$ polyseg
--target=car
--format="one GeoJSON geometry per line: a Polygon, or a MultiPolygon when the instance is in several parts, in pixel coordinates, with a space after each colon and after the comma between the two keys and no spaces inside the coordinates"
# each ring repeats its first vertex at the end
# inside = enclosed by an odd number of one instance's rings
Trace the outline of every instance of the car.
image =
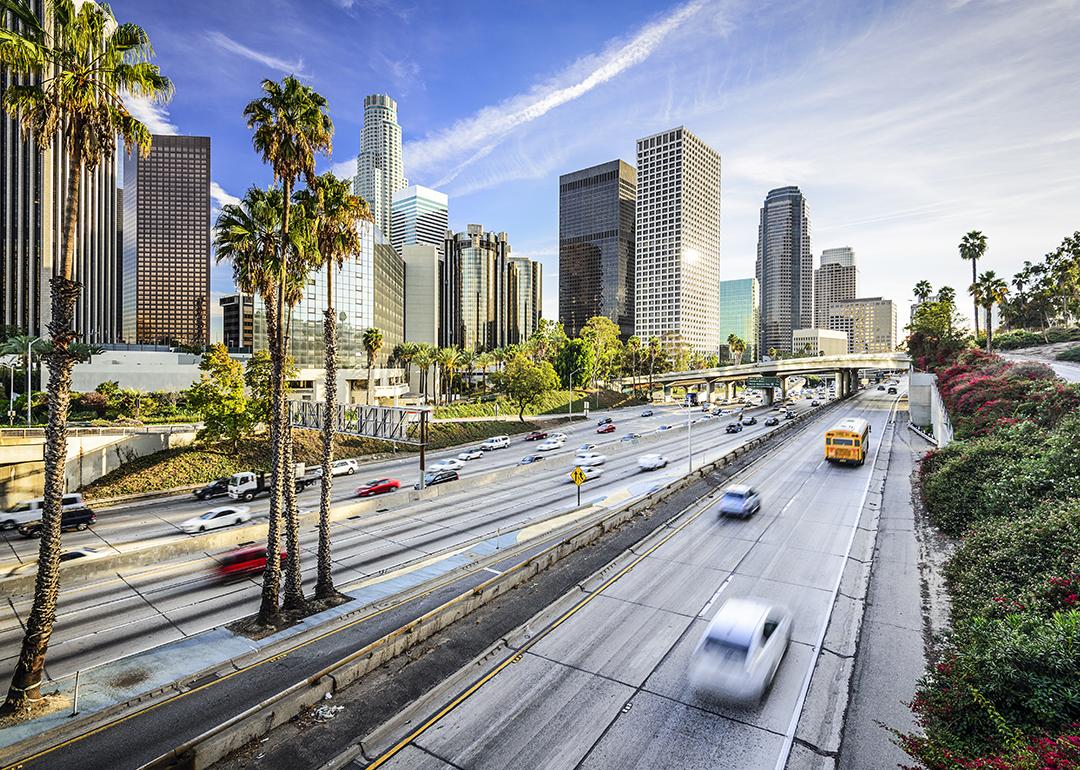
{"type": "Polygon", "coordinates": [[[198,533],[243,523],[251,520],[250,508],[246,506],[224,506],[212,509],[199,516],[183,521],[179,526],[184,533],[198,533]]]}
{"type": "Polygon", "coordinates": [[[229,478],[225,477],[213,481],[208,484],[193,491],[194,496],[200,500],[204,500],[214,497],[228,495],[228,488],[229,478]]]}
{"type": "Polygon", "coordinates": [[[605,464],[607,458],[606,455],[594,452],[589,452],[583,453],[579,452],[575,457],[575,464],[582,467],[602,465],[605,464]]]}
{"type": "Polygon", "coordinates": [[[592,443],[584,443],[577,449],[577,453],[586,453],[591,451],[595,449],[597,445],[592,443]]]}
{"type": "Polygon", "coordinates": [[[691,657],[689,679],[696,690],[704,695],[737,702],[754,702],[762,699],[772,683],[790,642],[793,623],[792,614],[784,607],[757,599],[733,598],[725,601],[709,624],[691,657]]]}
{"type": "Polygon", "coordinates": [[[359,469],[359,465],[355,459],[344,459],[331,462],[331,476],[350,475],[354,475],[359,469]]]}
{"type": "Polygon", "coordinates": [[[810,406],[812,407],[816,407],[820,405],[819,401],[817,399],[813,399],[815,400],[812,400],[810,406]]]}
{"type": "Polygon", "coordinates": [[[771,416],[765,420],[764,424],[766,427],[770,427],[778,425],[780,421],[779,417],[771,416]]]}
{"type": "Polygon", "coordinates": [[[597,425],[600,426],[612,424],[613,420],[611,417],[605,417],[597,421],[597,425]]]}
{"type": "Polygon", "coordinates": [[[640,416],[643,417],[650,417],[654,415],[654,411],[651,409],[647,409],[643,410],[640,416]]]}
{"type": "Polygon", "coordinates": [[[791,420],[796,418],[797,414],[796,412],[792,411],[789,410],[785,415],[785,420],[791,420]]]}
{"type": "Polygon", "coordinates": [[[483,451],[478,447],[467,449],[458,454],[457,458],[464,461],[468,461],[478,459],[483,456],[483,451]]]}
{"type": "Polygon", "coordinates": [[[565,442],[567,438],[566,434],[559,432],[552,432],[548,434],[548,438],[565,442]]]}
{"type": "MultiPolygon", "coordinates": [[[[43,497],[19,502],[0,515],[0,529],[5,530],[15,529],[22,525],[40,521],[42,513],[43,497]]],[[[81,493],[69,493],[63,495],[61,502],[62,510],[85,508],[85,504],[81,493]]]]}
{"type": "Polygon", "coordinates": [[[565,441],[561,439],[550,438],[538,444],[537,449],[543,452],[556,450],[562,448],[564,445],[565,441]]]}
{"type": "Polygon", "coordinates": [[[716,407],[712,409],[710,413],[714,416],[720,416],[723,414],[724,410],[719,407],[716,407]]]}
{"type": "Polygon", "coordinates": [[[599,426],[596,430],[596,433],[601,434],[605,434],[615,432],[616,426],[612,423],[608,422],[599,426]]]}
{"type": "Polygon", "coordinates": [[[519,461],[518,465],[528,465],[536,463],[544,460],[546,458],[542,455],[534,454],[529,454],[524,457],[519,461]]]}
{"type": "MultiPolygon", "coordinates": [[[[61,564],[79,559],[101,557],[104,553],[94,548],[86,547],[67,550],[62,552],[58,558],[61,564]]],[[[8,571],[7,576],[12,576],[34,572],[37,568],[38,560],[32,560],[16,566],[8,571]]]]}
{"type": "Polygon", "coordinates": [[[432,471],[447,470],[459,471],[465,467],[465,461],[453,457],[441,459],[433,463],[428,469],[432,471]]]}
{"type": "Polygon", "coordinates": [[[510,445],[510,440],[508,435],[501,435],[499,436],[494,436],[487,439],[479,446],[482,451],[491,451],[504,448],[508,448],[510,445]]]}
{"type": "MultiPolygon", "coordinates": [[[[92,509],[84,506],[76,508],[62,508],[61,530],[65,531],[73,529],[84,530],[96,522],[96,515],[92,509]]],[[[17,531],[24,537],[37,538],[41,536],[42,523],[40,519],[40,508],[37,514],[38,518],[18,525],[17,531]]]]}
{"type": "Polygon", "coordinates": [[[728,515],[748,517],[759,511],[761,503],[759,493],[751,487],[747,485],[738,484],[727,487],[724,491],[718,505],[718,510],[721,515],[728,515]]]}
{"type": "Polygon", "coordinates": [[[602,475],[604,471],[603,466],[579,466],[584,475],[586,481],[602,475]]]}
{"type": "Polygon", "coordinates": [[[666,456],[659,454],[646,454],[638,457],[638,464],[639,470],[646,471],[653,470],[666,467],[669,461],[666,456]]]}
{"type": "Polygon", "coordinates": [[[886,386],[884,385],[878,385],[877,388],[878,391],[884,391],[886,390],[886,386]]]}
{"type": "Polygon", "coordinates": [[[659,432],[663,432],[668,431],[672,429],[672,425],[664,424],[659,426],[655,429],[659,432]]]}
{"type": "MultiPolygon", "coordinates": [[[[444,469],[427,471],[424,476],[424,488],[429,487],[448,482],[459,480],[460,476],[455,470],[444,469]]],[[[414,485],[414,489],[421,489],[421,485],[418,483],[414,485]]]]}
{"type": "Polygon", "coordinates": [[[641,434],[637,433],[630,433],[623,436],[620,440],[624,443],[628,443],[633,442],[641,438],[641,434]]]}
{"type": "Polygon", "coordinates": [[[890,386],[888,389],[887,393],[890,394],[897,394],[898,391],[896,386],[890,386]]]}
{"type": "Polygon", "coordinates": [[[782,405],[780,403],[776,403],[771,407],[771,411],[779,411],[782,409],[782,405]]]}
{"type": "Polygon", "coordinates": [[[731,434],[741,432],[743,428],[741,421],[739,422],[734,422],[727,425],[724,432],[731,434]]]}
{"type": "Polygon", "coordinates": [[[702,404],[702,411],[704,412],[708,412],[712,408],[710,403],[706,402],[702,404]]]}
{"type": "Polygon", "coordinates": [[[752,416],[747,416],[743,417],[741,421],[743,424],[748,426],[757,424],[757,418],[751,415],[752,416]]]}
{"type": "Polygon", "coordinates": [[[532,431],[525,436],[524,441],[534,441],[546,439],[549,435],[545,432],[541,431],[532,431]]]}
{"type": "Polygon", "coordinates": [[[356,494],[359,497],[368,497],[381,494],[396,492],[400,488],[401,483],[398,479],[388,478],[372,479],[358,487],[356,494]]]}
{"type": "MultiPolygon", "coordinates": [[[[267,550],[266,546],[250,546],[234,550],[222,557],[216,569],[218,577],[226,580],[262,574],[266,566],[267,550]]],[[[287,558],[287,552],[283,551],[278,555],[283,563],[287,558]]]]}

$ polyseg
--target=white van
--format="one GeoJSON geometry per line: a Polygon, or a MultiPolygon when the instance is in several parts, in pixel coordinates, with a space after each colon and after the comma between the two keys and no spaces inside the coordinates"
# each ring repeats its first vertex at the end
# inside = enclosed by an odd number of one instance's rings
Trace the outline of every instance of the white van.
{"type": "MultiPolygon", "coordinates": [[[[40,520],[42,515],[43,498],[37,498],[18,503],[0,515],[0,530],[12,530],[22,524],[40,520]]],[[[81,508],[85,507],[82,495],[77,492],[63,495],[62,502],[62,510],[81,508]]]]}
{"type": "Polygon", "coordinates": [[[500,436],[494,436],[487,439],[480,445],[481,451],[489,451],[510,447],[510,441],[509,436],[502,435],[500,436]]]}

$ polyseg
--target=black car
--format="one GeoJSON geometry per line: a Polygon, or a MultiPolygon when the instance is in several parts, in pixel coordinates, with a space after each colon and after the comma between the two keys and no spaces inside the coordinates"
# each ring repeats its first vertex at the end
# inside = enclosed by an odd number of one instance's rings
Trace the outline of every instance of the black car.
{"type": "Polygon", "coordinates": [[[888,388],[888,394],[897,394],[897,388],[894,386],[892,386],[888,388]]]}
{"type": "Polygon", "coordinates": [[[765,427],[770,427],[778,425],[780,421],[778,417],[773,416],[766,419],[764,423],[765,427]]]}
{"type": "MultiPolygon", "coordinates": [[[[424,486],[428,487],[447,482],[459,480],[459,475],[457,471],[451,470],[440,470],[426,473],[424,479],[424,486]]],[[[421,489],[420,483],[414,485],[414,489],[421,489]]]]}
{"type": "Polygon", "coordinates": [[[598,420],[597,425],[602,426],[607,424],[611,424],[613,421],[611,417],[606,417],[598,420]]]}
{"type": "Polygon", "coordinates": [[[877,390],[881,391],[885,391],[886,389],[887,388],[883,385],[878,385],[877,388],[877,390]]]}
{"type": "Polygon", "coordinates": [[[796,412],[792,411],[788,411],[785,415],[785,419],[787,420],[791,420],[796,418],[796,412]]]}
{"type": "Polygon", "coordinates": [[[740,421],[727,425],[725,429],[726,433],[737,433],[742,431],[743,427],[740,421]]]}
{"type": "Polygon", "coordinates": [[[194,496],[201,500],[228,494],[228,488],[229,478],[225,477],[214,481],[201,488],[194,491],[194,496]]]}
{"type": "Polygon", "coordinates": [[[641,417],[649,417],[653,416],[654,413],[652,409],[646,409],[641,413],[641,417]]]}
{"type": "MultiPolygon", "coordinates": [[[[85,507],[62,510],[61,531],[73,529],[84,530],[96,522],[96,515],[92,509],[85,507]]],[[[18,527],[19,533],[25,537],[34,538],[40,537],[42,525],[41,520],[24,523],[18,527]]]]}

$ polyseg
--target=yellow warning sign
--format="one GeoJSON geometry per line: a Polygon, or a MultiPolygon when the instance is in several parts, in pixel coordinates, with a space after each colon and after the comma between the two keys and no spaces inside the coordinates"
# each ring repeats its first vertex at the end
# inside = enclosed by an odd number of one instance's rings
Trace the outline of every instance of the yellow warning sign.
{"type": "Polygon", "coordinates": [[[587,476],[580,466],[576,466],[569,475],[571,480],[576,484],[580,486],[583,482],[587,480],[587,476]]]}

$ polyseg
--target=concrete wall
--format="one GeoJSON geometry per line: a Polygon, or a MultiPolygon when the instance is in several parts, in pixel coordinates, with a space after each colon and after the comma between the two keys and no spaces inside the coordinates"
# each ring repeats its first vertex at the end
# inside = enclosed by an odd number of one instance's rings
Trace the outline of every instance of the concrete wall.
{"type": "Polygon", "coordinates": [[[942,447],[953,441],[953,430],[949,416],[936,385],[936,375],[931,373],[910,371],[909,376],[909,410],[911,423],[924,430],[928,428],[938,447],[942,447]]]}
{"type": "Polygon", "coordinates": [[[93,391],[101,382],[116,381],[121,388],[145,391],[163,391],[176,392],[186,389],[199,380],[201,356],[177,352],[129,350],[117,351],[109,350],[101,354],[95,355],[90,362],[78,364],[73,369],[72,390],[78,392],[93,391]]]}

